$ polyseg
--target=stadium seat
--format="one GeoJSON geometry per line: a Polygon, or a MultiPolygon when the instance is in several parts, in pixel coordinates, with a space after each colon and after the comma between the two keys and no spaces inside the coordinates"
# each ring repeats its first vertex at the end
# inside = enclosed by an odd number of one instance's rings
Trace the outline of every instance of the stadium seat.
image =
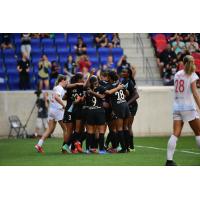
{"type": "Polygon", "coordinates": [[[66,57],[69,53],[70,55],[70,49],[65,47],[63,48],[57,48],[57,53],[60,55],[64,55],[65,53],[66,57]]]}
{"type": "Polygon", "coordinates": [[[111,49],[107,48],[99,48],[98,51],[100,57],[102,57],[102,56],[106,57],[111,54],[111,49]]]}
{"type": "Polygon", "coordinates": [[[92,64],[92,67],[98,68],[99,66],[99,61],[98,57],[90,57],[89,61],[90,60],[92,64]]]}
{"type": "Polygon", "coordinates": [[[5,76],[6,75],[1,75],[1,72],[0,74],[0,91],[7,90],[7,82],[5,76]]]}
{"type": "Polygon", "coordinates": [[[200,59],[195,59],[196,71],[196,72],[200,73],[200,59]]]}
{"type": "Polygon", "coordinates": [[[123,49],[121,48],[112,48],[112,53],[113,57],[121,57],[123,54],[123,49]]]}
{"type": "Polygon", "coordinates": [[[55,33],[55,39],[60,38],[65,38],[65,37],[64,33],[55,33]]]}
{"type": "Polygon", "coordinates": [[[41,42],[42,46],[43,44],[43,48],[48,47],[53,47],[54,45],[54,40],[49,38],[44,38],[46,39],[42,39],[41,42]]]}
{"type": "Polygon", "coordinates": [[[54,48],[45,47],[43,50],[43,53],[47,55],[50,54],[54,54],[52,53],[56,54],[56,49],[54,48]]]}
{"type": "Polygon", "coordinates": [[[158,41],[166,41],[166,36],[163,34],[156,34],[153,38],[153,39],[155,42],[158,41]]]}
{"type": "Polygon", "coordinates": [[[91,57],[91,56],[94,57],[92,56],[97,56],[97,52],[96,48],[87,48],[87,55],[91,57]]]}
{"type": "Polygon", "coordinates": [[[66,44],[66,39],[64,38],[55,38],[55,42],[56,46],[58,44],[66,44]]]}
{"type": "Polygon", "coordinates": [[[200,59],[200,53],[194,52],[196,53],[192,53],[192,55],[194,58],[195,59],[200,59]]]}
{"type": "Polygon", "coordinates": [[[10,49],[12,48],[8,49],[4,49],[2,52],[5,58],[5,56],[7,56],[11,55],[14,56],[15,54],[15,53],[14,49],[10,49]]]}

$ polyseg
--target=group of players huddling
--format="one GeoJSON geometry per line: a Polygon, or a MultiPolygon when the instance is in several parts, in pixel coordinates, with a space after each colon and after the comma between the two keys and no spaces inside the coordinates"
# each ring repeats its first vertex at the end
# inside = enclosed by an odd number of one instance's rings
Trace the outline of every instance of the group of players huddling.
{"type": "Polygon", "coordinates": [[[122,69],[120,76],[114,71],[101,71],[98,77],[91,73],[89,77],[85,81],[82,73],[75,74],[68,83],[65,76],[59,75],[51,97],[50,102],[48,121],[49,126],[39,141],[35,146],[38,152],[43,153],[44,151],[42,147],[45,140],[54,130],[58,121],[63,131],[64,141],[61,149],[63,153],[95,153],[104,154],[108,152],[111,153],[124,153],[134,151],[134,147],[132,127],[135,114],[136,114],[138,105],[136,100],[139,98],[136,87],[133,71],[128,67],[122,69]],[[105,133],[108,128],[108,134],[105,142],[105,133]],[[85,140],[85,148],[83,143],[85,140]]]}

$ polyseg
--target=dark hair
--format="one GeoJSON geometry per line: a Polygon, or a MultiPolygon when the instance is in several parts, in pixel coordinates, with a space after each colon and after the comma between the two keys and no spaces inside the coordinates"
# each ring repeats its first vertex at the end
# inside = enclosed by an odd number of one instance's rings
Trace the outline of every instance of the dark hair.
{"type": "Polygon", "coordinates": [[[76,79],[75,75],[71,77],[70,83],[72,84],[76,83],[76,79]]]}
{"type": "Polygon", "coordinates": [[[119,77],[115,71],[109,71],[108,75],[111,80],[115,82],[116,81],[120,78],[119,77]]]}
{"type": "Polygon", "coordinates": [[[83,79],[83,74],[81,72],[77,72],[79,73],[76,73],[74,77],[74,81],[77,82],[82,79],[83,79]]]}
{"type": "Polygon", "coordinates": [[[65,76],[61,74],[59,74],[57,79],[56,82],[56,87],[61,81],[66,80],[66,76],[65,76]]]}

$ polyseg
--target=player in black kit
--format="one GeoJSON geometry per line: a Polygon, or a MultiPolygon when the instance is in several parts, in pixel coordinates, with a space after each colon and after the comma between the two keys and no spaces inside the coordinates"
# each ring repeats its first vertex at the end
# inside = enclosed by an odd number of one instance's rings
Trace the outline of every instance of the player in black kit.
{"type": "Polygon", "coordinates": [[[134,151],[135,150],[134,146],[133,137],[132,125],[134,120],[134,117],[136,114],[138,107],[137,101],[136,101],[139,97],[136,87],[135,88],[136,84],[135,81],[132,75],[132,72],[130,68],[124,68],[121,73],[121,77],[123,78],[122,83],[126,88],[128,90],[129,94],[126,98],[127,104],[128,102],[129,109],[131,114],[129,118],[128,129],[127,131],[127,127],[124,127],[125,133],[124,133],[127,138],[127,139],[129,142],[129,149],[130,151],[134,151]]]}
{"type": "Polygon", "coordinates": [[[106,152],[104,149],[104,144],[105,124],[106,120],[105,119],[105,111],[103,107],[103,98],[105,97],[104,92],[105,94],[105,88],[99,84],[98,80],[96,76],[91,76],[89,80],[89,87],[87,90],[86,94],[86,98],[85,98],[88,111],[87,112],[86,122],[87,124],[87,139],[88,146],[86,150],[87,153],[91,152],[96,153],[96,150],[94,145],[95,141],[95,136],[96,130],[98,130],[99,136],[98,143],[99,141],[99,153],[101,154],[105,154],[106,152]]]}
{"type": "Polygon", "coordinates": [[[116,126],[118,138],[122,149],[118,152],[120,153],[124,153],[128,151],[128,145],[126,139],[125,141],[124,132],[124,127],[128,127],[128,122],[130,114],[129,108],[127,103],[126,99],[125,99],[128,94],[128,91],[123,87],[125,86],[119,83],[119,78],[116,72],[112,71],[110,71],[108,75],[109,79],[109,83],[110,83],[106,89],[106,94],[110,95],[110,101],[112,108],[113,112],[115,115],[117,119],[116,120],[116,126]]]}

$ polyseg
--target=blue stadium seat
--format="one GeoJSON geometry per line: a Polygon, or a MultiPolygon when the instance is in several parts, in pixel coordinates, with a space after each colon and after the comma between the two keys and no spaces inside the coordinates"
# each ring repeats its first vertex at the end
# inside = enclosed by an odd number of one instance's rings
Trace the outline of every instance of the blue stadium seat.
{"type": "Polygon", "coordinates": [[[103,57],[107,57],[111,54],[111,50],[108,48],[99,48],[98,51],[100,57],[105,56],[103,57]]]}
{"type": "Polygon", "coordinates": [[[45,54],[49,54],[50,53],[51,54],[52,53],[56,54],[56,49],[54,48],[49,47],[51,48],[47,47],[45,47],[43,50],[44,55],[45,54]]]}
{"type": "Polygon", "coordinates": [[[36,45],[41,45],[41,40],[38,38],[34,38],[32,39],[31,40],[31,46],[36,45]]]}
{"type": "Polygon", "coordinates": [[[3,91],[3,90],[7,90],[7,82],[5,76],[6,75],[1,75],[0,73],[0,90],[3,91]]]}
{"type": "Polygon", "coordinates": [[[55,39],[61,38],[65,38],[65,37],[64,33],[55,33],[55,39]]]}
{"type": "Polygon", "coordinates": [[[69,45],[73,45],[77,44],[77,40],[78,42],[77,37],[69,37],[68,40],[67,40],[69,45]]]}
{"type": "Polygon", "coordinates": [[[55,61],[59,60],[58,59],[57,55],[55,55],[51,54],[53,55],[48,55],[48,59],[50,62],[55,61]]]}
{"type": "Polygon", "coordinates": [[[55,42],[56,46],[58,44],[66,44],[66,39],[64,38],[55,38],[55,42]]]}
{"type": "Polygon", "coordinates": [[[100,56],[100,61],[101,65],[104,64],[108,63],[107,62],[107,57],[103,56],[101,58],[100,56]]]}
{"type": "Polygon", "coordinates": [[[112,48],[112,53],[113,57],[121,57],[123,54],[123,49],[121,48],[112,48]]]}
{"type": "Polygon", "coordinates": [[[97,52],[96,48],[89,48],[88,46],[87,51],[87,55],[89,56],[93,56],[91,57],[97,56],[97,52]]]}
{"type": "Polygon", "coordinates": [[[4,56],[13,55],[14,57],[15,53],[14,49],[10,49],[12,48],[8,49],[4,49],[2,52],[4,56]]]}
{"type": "MultiPolygon", "coordinates": [[[[33,64],[37,64],[38,65],[39,60],[40,62],[41,56],[35,56],[33,57],[32,58],[32,62],[33,64]]],[[[35,67],[35,66],[34,65],[34,67],[35,67]]]]}
{"type": "Polygon", "coordinates": [[[44,48],[45,47],[50,47],[54,46],[54,40],[49,38],[44,38],[46,39],[42,39],[41,42],[44,48]]]}
{"type": "Polygon", "coordinates": [[[121,56],[113,56],[113,58],[114,62],[118,63],[118,62],[121,58],[121,56]]]}
{"type": "Polygon", "coordinates": [[[17,66],[17,62],[16,59],[13,59],[9,58],[11,59],[6,58],[4,62],[5,66],[8,67],[12,65],[13,65],[17,66]]]}
{"type": "Polygon", "coordinates": [[[99,61],[98,57],[90,57],[89,61],[90,60],[92,64],[92,67],[98,68],[99,66],[99,61]]]}
{"type": "Polygon", "coordinates": [[[65,55],[66,56],[70,54],[70,49],[68,48],[59,48],[61,49],[57,49],[57,54],[58,52],[59,56],[64,56],[65,55]]]}
{"type": "Polygon", "coordinates": [[[57,43],[56,48],[57,46],[57,50],[60,49],[67,48],[67,43],[57,43]]]}

